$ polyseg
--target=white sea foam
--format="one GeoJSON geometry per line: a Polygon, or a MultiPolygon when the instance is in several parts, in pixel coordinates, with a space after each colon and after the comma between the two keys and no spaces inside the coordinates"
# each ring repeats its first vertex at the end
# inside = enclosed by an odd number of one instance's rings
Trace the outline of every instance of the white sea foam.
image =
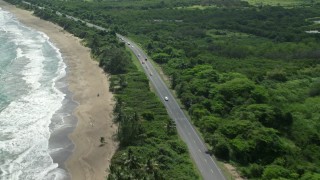
{"type": "Polygon", "coordinates": [[[18,58],[23,57],[23,53],[21,49],[22,48],[17,48],[16,51],[17,56],[15,57],[18,58]]]}
{"type": "Polygon", "coordinates": [[[66,66],[62,60],[61,54],[57,48],[50,42],[48,36],[42,33],[26,28],[13,19],[12,15],[0,9],[0,26],[7,31],[8,35],[16,46],[16,57],[13,61],[19,65],[24,65],[23,70],[19,72],[26,84],[27,93],[19,98],[13,101],[4,109],[0,113],[0,136],[7,137],[4,139],[0,139],[0,179],[8,179],[12,180],[25,179],[63,179],[66,175],[64,171],[58,168],[57,164],[52,161],[48,147],[50,135],[50,131],[49,126],[53,115],[62,105],[65,95],[55,87],[55,83],[66,75],[66,66]],[[46,72],[45,68],[49,63],[56,64],[53,72],[46,72]],[[43,54],[49,50],[44,48],[49,45],[51,49],[50,54],[43,54]]]}

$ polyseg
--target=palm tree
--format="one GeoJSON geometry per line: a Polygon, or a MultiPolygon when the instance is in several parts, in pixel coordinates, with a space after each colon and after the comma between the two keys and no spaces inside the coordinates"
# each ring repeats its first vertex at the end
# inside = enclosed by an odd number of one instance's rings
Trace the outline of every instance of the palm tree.
{"type": "Polygon", "coordinates": [[[148,160],[145,166],[145,171],[149,174],[150,174],[156,179],[161,179],[159,175],[160,175],[159,172],[159,164],[155,161],[157,160],[152,159],[148,159],[148,160]]]}
{"type": "Polygon", "coordinates": [[[138,169],[142,166],[141,165],[138,161],[138,158],[136,156],[132,155],[131,154],[130,158],[127,159],[124,163],[124,165],[128,167],[130,169],[138,169]]]}

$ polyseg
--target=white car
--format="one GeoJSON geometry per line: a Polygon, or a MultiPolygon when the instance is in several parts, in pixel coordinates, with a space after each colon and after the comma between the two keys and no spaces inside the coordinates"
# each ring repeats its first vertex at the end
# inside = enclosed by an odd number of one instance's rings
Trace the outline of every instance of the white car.
{"type": "Polygon", "coordinates": [[[130,45],[130,42],[126,43],[129,45],[130,45]]]}
{"type": "Polygon", "coordinates": [[[169,100],[167,96],[164,97],[165,101],[168,101],[169,100]]]}

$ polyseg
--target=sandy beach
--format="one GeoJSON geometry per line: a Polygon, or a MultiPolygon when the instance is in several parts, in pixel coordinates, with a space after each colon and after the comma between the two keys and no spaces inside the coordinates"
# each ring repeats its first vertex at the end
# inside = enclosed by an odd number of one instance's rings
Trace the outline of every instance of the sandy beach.
{"type": "Polygon", "coordinates": [[[107,76],[98,65],[90,56],[90,50],[82,45],[79,39],[66,32],[60,27],[50,22],[44,21],[37,17],[33,16],[31,12],[17,8],[7,3],[0,0],[0,7],[14,14],[18,20],[27,26],[39,31],[43,32],[49,36],[51,41],[60,51],[68,68],[68,74],[67,81],[69,85],[69,89],[73,94],[73,99],[79,103],[73,114],[75,115],[78,121],[76,128],[69,136],[75,146],[75,148],[72,154],[65,163],[65,165],[71,175],[72,179],[80,180],[84,179],[89,180],[97,180],[104,179],[108,174],[107,170],[110,164],[110,161],[117,148],[118,144],[113,139],[114,134],[116,133],[117,127],[112,121],[112,113],[114,102],[112,93],[109,90],[109,84],[107,76]],[[101,147],[100,139],[103,136],[105,140],[105,144],[101,147]]]}

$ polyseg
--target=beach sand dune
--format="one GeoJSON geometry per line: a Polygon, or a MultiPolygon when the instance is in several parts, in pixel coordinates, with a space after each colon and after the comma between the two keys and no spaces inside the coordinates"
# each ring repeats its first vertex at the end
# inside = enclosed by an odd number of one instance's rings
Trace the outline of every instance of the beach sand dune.
{"type": "Polygon", "coordinates": [[[78,120],[75,130],[69,136],[75,145],[74,151],[65,164],[71,175],[72,179],[80,180],[84,179],[88,180],[90,179],[95,180],[104,179],[108,174],[107,170],[110,164],[110,161],[118,146],[117,142],[114,141],[113,136],[116,133],[117,127],[112,121],[112,113],[114,102],[112,93],[109,90],[109,83],[107,75],[98,67],[98,63],[93,60],[90,56],[90,50],[82,45],[79,39],[66,32],[60,27],[50,22],[44,21],[37,17],[33,16],[31,12],[17,8],[1,0],[0,1],[0,7],[13,13],[18,19],[21,22],[27,26],[39,31],[43,32],[49,36],[51,41],[59,48],[68,67],[68,75],[67,79],[69,84],[69,89],[73,94],[75,99],[79,104],[74,113],[78,120]],[[106,140],[102,147],[100,140],[101,136],[106,140]]]}

